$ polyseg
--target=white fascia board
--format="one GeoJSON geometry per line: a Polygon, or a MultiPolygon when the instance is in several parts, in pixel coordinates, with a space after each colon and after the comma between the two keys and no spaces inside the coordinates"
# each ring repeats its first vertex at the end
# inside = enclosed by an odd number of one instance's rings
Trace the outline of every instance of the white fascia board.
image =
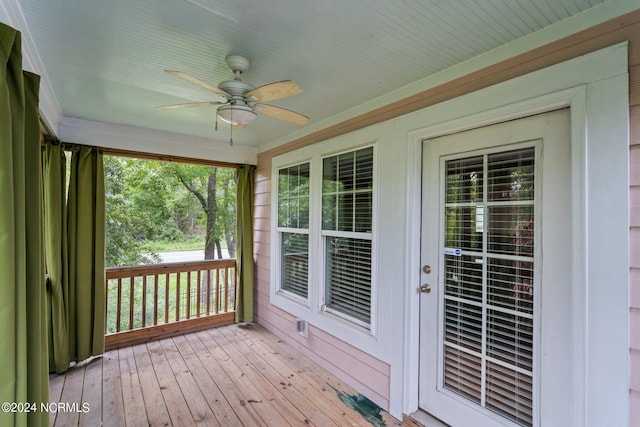
{"type": "Polygon", "coordinates": [[[378,97],[307,127],[281,137],[260,146],[258,151],[262,152],[329,127],[432,88],[529,51],[630,12],[640,8],[636,0],[611,0],[606,2],[501,46],[398,89],[382,96],[378,97]]]}
{"type": "Polygon", "coordinates": [[[59,138],[63,141],[100,147],[135,151],[155,154],[193,158],[226,162],[240,164],[257,164],[257,149],[254,147],[235,144],[231,146],[229,141],[213,140],[160,131],[128,125],[121,125],[64,117],[60,126],[59,138]]]}
{"type": "Polygon", "coordinates": [[[37,50],[21,8],[17,0],[0,0],[0,21],[9,25],[20,31],[22,35],[22,43],[23,69],[39,75],[40,81],[39,108],[42,121],[43,120],[48,131],[52,133],[55,138],[59,133],[59,127],[62,121],[63,114],[50,81],[47,75],[45,67],[37,50]]]}

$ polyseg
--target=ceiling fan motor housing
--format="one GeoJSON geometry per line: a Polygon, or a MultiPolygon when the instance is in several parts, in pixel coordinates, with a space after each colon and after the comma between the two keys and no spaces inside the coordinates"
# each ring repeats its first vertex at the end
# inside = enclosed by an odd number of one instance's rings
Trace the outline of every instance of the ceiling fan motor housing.
{"type": "Polygon", "coordinates": [[[254,86],[240,80],[230,80],[219,83],[218,88],[224,91],[233,97],[244,97],[245,94],[254,88],[254,86]]]}

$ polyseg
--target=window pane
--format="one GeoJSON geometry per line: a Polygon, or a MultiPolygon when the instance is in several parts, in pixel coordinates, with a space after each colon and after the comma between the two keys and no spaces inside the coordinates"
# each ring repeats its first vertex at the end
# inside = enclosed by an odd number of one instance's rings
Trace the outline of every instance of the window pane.
{"type": "Polygon", "coordinates": [[[326,237],[326,297],[325,302],[327,307],[345,314],[368,324],[370,323],[371,301],[371,241],[339,237],[326,237]]]}
{"type": "Polygon", "coordinates": [[[446,197],[446,203],[455,203],[482,202],[483,198],[483,156],[478,156],[458,160],[448,161],[446,167],[446,184],[447,188],[446,197]]]}
{"type": "Polygon", "coordinates": [[[534,158],[535,152],[533,148],[493,154],[488,156],[488,201],[533,200],[534,192],[534,158]]]}
{"type": "Polygon", "coordinates": [[[358,190],[368,190],[372,189],[373,179],[373,148],[362,150],[355,152],[356,158],[355,189],[358,190]]]}
{"type": "Polygon", "coordinates": [[[493,206],[489,208],[488,238],[489,244],[489,251],[493,253],[525,256],[532,257],[534,252],[534,204],[520,205],[501,204],[500,206],[493,206]]]}
{"type": "Polygon", "coordinates": [[[305,298],[308,296],[308,266],[309,262],[308,255],[308,235],[295,233],[282,233],[282,278],[281,289],[291,292],[305,298]]]}
{"type": "Polygon", "coordinates": [[[445,246],[466,250],[481,251],[483,243],[484,209],[482,206],[454,206],[450,207],[446,207],[445,213],[446,217],[445,246]]]}
{"type": "Polygon", "coordinates": [[[367,192],[355,193],[354,209],[355,229],[354,231],[358,232],[371,233],[372,231],[372,192],[367,192]]]}
{"type": "Polygon", "coordinates": [[[290,167],[279,170],[278,185],[278,226],[290,228],[308,228],[309,224],[309,163],[302,164],[290,167]]]}
{"type": "Polygon", "coordinates": [[[373,183],[373,147],[367,148],[326,158],[323,161],[323,189],[322,226],[324,230],[370,232],[372,231],[372,205],[373,183]]]}

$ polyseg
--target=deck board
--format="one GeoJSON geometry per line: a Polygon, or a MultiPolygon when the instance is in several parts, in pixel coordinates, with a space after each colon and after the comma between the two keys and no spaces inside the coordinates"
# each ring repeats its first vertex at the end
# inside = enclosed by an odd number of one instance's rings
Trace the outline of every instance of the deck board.
{"type": "MultiPolygon", "coordinates": [[[[338,392],[354,394],[354,390],[263,328],[256,325],[245,329],[232,325],[163,339],[107,352],[101,357],[75,367],[62,375],[50,375],[50,401],[55,402],[89,404],[90,412],[61,412],[50,415],[50,426],[92,426],[96,425],[115,426],[143,425],[158,426],[285,426],[289,425],[342,426],[372,426],[362,416],[341,401],[338,392]]],[[[383,418],[387,426],[402,424],[383,411],[383,418]]]]}
{"type": "Polygon", "coordinates": [[[133,347],[133,351],[141,387],[142,394],[144,398],[144,403],[149,425],[156,426],[167,426],[171,425],[171,420],[156,375],[155,371],[146,345],[137,345],[133,347]]]}

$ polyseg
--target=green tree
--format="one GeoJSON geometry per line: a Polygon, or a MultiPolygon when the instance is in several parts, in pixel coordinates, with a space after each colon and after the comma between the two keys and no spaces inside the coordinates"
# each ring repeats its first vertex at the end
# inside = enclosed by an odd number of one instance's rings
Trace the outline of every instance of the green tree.
{"type": "Polygon", "coordinates": [[[129,172],[127,165],[124,159],[112,156],[104,156],[106,212],[106,266],[136,265],[137,264],[158,262],[159,258],[150,251],[144,240],[139,237],[142,229],[146,227],[144,219],[132,214],[135,210],[132,206],[132,201],[127,176],[129,172]]]}
{"type": "Polygon", "coordinates": [[[235,256],[235,210],[236,178],[235,169],[204,166],[199,165],[135,159],[111,156],[105,156],[105,175],[107,231],[107,266],[131,265],[157,262],[161,259],[150,249],[149,241],[176,242],[185,241],[197,236],[205,236],[205,259],[222,258],[222,242],[226,245],[231,258],[235,256]]]}
{"type": "Polygon", "coordinates": [[[235,170],[227,168],[207,167],[185,164],[170,164],[170,168],[174,175],[187,191],[198,201],[203,212],[206,224],[204,259],[211,259],[222,258],[222,239],[225,239],[230,258],[235,256],[235,199],[236,177],[235,170]]]}

